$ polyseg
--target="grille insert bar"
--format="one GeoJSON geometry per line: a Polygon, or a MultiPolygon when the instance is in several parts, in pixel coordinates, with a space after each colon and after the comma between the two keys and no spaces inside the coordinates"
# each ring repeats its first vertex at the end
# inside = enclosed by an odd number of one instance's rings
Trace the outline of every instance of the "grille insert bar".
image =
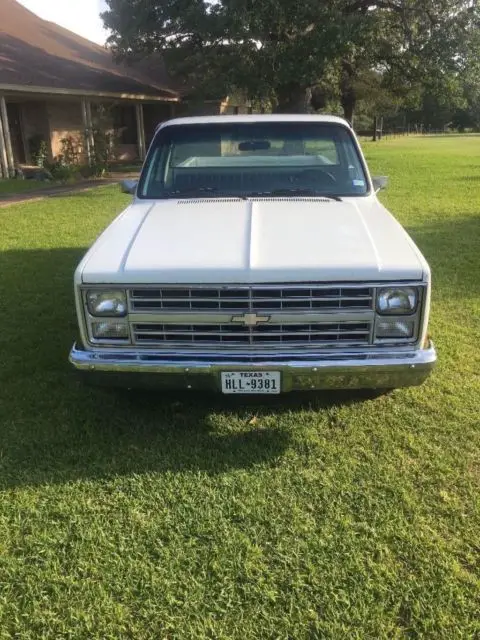
{"type": "Polygon", "coordinates": [[[197,287],[175,288],[167,287],[147,289],[136,288],[129,292],[131,312],[192,311],[243,311],[322,310],[326,311],[344,309],[371,310],[373,305],[373,289],[368,287],[327,287],[323,288],[308,286],[288,287],[284,286],[274,287],[253,285],[242,287],[221,287],[203,288],[197,287]]]}
{"type": "Polygon", "coordinates": [[[170,344],[213,346],[220,344],[227,344],[231,346],[260,345],[275,345],[282,344],[289,347],[315,345],[347,344],[351,346],[368,344],[371,330],[371,323],[343,323],[336,323],[259,325],[255,327],[244,327],[231,324],[193,325],[144,323],[132,325],[132,333],[136,344],[149,346],[170,344]]]}

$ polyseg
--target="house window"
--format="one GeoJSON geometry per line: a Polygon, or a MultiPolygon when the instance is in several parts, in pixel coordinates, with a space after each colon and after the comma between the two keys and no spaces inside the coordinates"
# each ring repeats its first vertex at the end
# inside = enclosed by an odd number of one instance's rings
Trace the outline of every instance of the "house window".
{"type": "Polygon", "coordinates": [[[118,136],[118,139],[121,144],[137,144],[137,127],[135,109],[133,105],[116,105],[113,109],[113,117],[115,134],[118,136]]]}

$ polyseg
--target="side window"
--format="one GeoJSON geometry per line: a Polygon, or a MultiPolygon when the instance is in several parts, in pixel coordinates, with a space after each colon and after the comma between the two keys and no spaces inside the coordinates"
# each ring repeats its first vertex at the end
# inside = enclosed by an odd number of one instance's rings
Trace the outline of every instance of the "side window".
{"type": "Polygon", "coordinates": [[[342,145],[346,160],[348,164],[348,178],[352,187],[363,192],[366,186],[364,172],[362,167],[353,142],[347,133],[344,138],[342,135],[342,145]]]}
{"type": "Polygon", "coordinates": [[[158,192],[165,186],[169,186],[172,178],[170,168],[170,162],[167,160],[171,153],[172,145],[165,145],[155,149],[147,165],[144,167],[145,177],[142,188],[142,194],[145,198],[149,192],[154,195],[158,192]]]}

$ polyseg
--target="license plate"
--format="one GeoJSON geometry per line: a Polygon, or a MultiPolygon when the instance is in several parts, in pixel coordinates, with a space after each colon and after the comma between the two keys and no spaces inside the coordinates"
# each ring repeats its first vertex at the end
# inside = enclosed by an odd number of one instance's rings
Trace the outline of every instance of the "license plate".
{"type": "Polygon", "coordinates": [[[244,371],[240,372],[221,372],[222,393],[227,394],[279,394],[281,390],[281,373],[269,371],[267,372],[253,372],[244,371]]]}

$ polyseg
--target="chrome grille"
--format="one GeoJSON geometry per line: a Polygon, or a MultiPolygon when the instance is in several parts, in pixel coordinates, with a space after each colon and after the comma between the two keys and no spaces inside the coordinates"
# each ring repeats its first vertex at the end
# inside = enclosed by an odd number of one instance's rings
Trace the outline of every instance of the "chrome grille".
{"type": "Polygon", "coordinates": [[[371,310],[373,306],[373,289],[369,287],[336,286],[300,285],[289,286],[253,285],[252,286],[204,287],[178,287],[138,288],[131,289],[129,293],[129,303],[131,312],[194,311],[221,311],[230,312],[247,311],[251,312],[280,311],[329,311],[353,309],[358,310],[371,310]]]}
{"type": "Polygon", "coordinates": [[[231,324],[176,324],[140,323],[132,325],[132,334],[136,345],[155,346],[218,346],[222,344],[230,347],[251,345],[274,346],[279,344],[290,347],[301,347],[310,345],[323,346],[332,346],[339,344],[350,346],[361,346],[369,343],[371,328],[371,322],[346,322],[331,323],[299,324],[272,324],[250,327],[231,324]]]}

